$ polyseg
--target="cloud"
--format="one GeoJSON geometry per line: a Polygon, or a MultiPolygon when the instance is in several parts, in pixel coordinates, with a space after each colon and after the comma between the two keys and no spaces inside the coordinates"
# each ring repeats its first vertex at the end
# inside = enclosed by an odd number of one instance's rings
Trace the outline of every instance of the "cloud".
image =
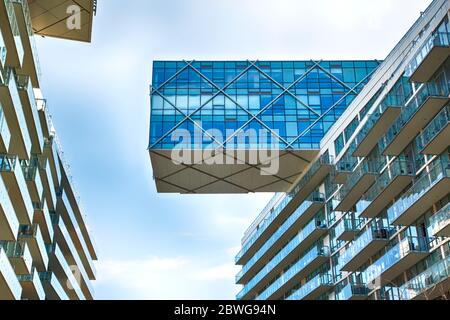
{"type": "Polygon", "coordinates": [[[98,261],[98,279],[95,283],[96,291],[104,299],[153,299],[157,300],[168,299],[233,299],[235,289],[233,284],[235,275],[238,271],[238,267],[234,266],[231,260],[222,264],[208,266],[204,259],[190,259],[183,257],[151,257],[146,259],[130,260],[118,260],[98,261]]]}

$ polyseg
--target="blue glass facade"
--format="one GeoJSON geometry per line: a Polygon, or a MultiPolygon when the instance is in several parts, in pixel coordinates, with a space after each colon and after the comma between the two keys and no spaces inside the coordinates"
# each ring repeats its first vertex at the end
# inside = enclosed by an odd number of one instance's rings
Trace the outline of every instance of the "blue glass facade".
{"type": "MultiPolygon", "coordinates": [[[[192,62],[172,61],[155,61],[153,65],[153,81],[151,93],[151,112],[150,149],[172,149],[178,142],[172,140],[171,133],[177,129],[184,129],[193,133],[195,127],[204,132],[213,129],[219,130],[223,136],[222,141],[215,141],[215,147],[227,141],[232,142],[233,134],[242,130],[252,129],[257,130],[265,129],[279,141],[281,149],[318,149],[320,141],[369,80],[370,76],[379,65],[380,61],[239,61],[196,61],[192,62]]],[[[190,146],[200,149],[212,144],[211,139],[201,139],[196,142],[192,141],[190,146]]],[[[244,148],[252,148],[249,141],[244,148]]],[[[231,146],[226,142],[224,147],[231,146]]]]}

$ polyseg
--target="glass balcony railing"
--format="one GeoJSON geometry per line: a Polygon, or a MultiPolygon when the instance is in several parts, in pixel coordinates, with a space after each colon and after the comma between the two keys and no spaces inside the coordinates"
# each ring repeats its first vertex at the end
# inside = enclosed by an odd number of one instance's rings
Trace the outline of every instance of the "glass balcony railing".
{"type": "Polygon", "coordinates": [[[353,172],[348,179],[346,183],[339,191],[335,196],[335,200],[339,202],[343,201],[353,190],[357,184],[362,180],[360,179],[366,175],[377,175],[378,173],[373,167],[371,163],[364,161],[359,164],[359,166],[353,172]]]}
{"type": "MultiPolygon", "coordinates": [[[[16,118],[18,123],[25,150],[29,156],[31,147],[31,140],[28,129],[18,90],[18,87],[16,82],[16,78],[12,69],[8,68],[7,76],[6,74],[5,79],[5,84],[8,86],[10,95],[15,111],[16,118]]],[[[8,124],[11,125],[11,123],[8,124]]]]}
{"type": "MultiPolygon", "coordinates": [[[[396,245],[390,249],[380,258],[368,267],[366,271],[365,271],[367,282],[371,283],[385,272],[394,266],[411,253],[427,253],[429,250],[429,240],[425,237],[416,237],[408,236],[402,240],[396,245]]],[[[387,280],[393,280],[392,278],[387,280]]]]}
{"type": "Polygon", "coordinates": [[[323,273],[325,274],[320,274],[318,275],[288,297],[287,300],[302,300],[320,287],[323,286],[332,287],[333,285],[333,277],[332,275],[328,273],[323,273]]]}
{"type": "Polygon", "coordinates": [[[11,292],[14,299],[18,300],[21,298],[22,288],[20,284],[14,271],[4,250],[0,245],[0,272],[1,274],[4,278],[6,282],[8,287],[11,292]]]}
{"type": "Polygon", "coordinates": [[[38,274],[43,284],[44,283],[49,283],[50,285],[56,293],[56,294],[60,300],[69,300],[69,298],[63,288],[59,280],[55,275],[53,272],[43,272],[38,274]]]}
{"type": "Polygon", "coordinates": [[[81,257],[85,263],[85,267],[88,268],[95,274],[96,270],[92,260],[88,253],[89,251],[84,237],[81,231],[80,226],[76,218],[72,207],[70,202],[64,189],[60,189],[58,193],[65,207],[68,214],[70,224],[67,224],[68,228],[76,233],[76,237],[72,238],[76,246],[81,249],[81,257]]]}
{"type": "Polygon", "coordinates": [[[45,298],[45,293],[41,280],[37,271],[34,267],[30,274],[21,275],[17,275],[18,280],[21,282],[29,282],[33,283],[34,288],[38,297],[39,297],[39,300],[44,300],[45,298]]]}
{"type": "Polygon", "coordinates": [[[412,205],[432,188],[440,181],[445,178],[450,178],[450,166],[448,162],[439,158],[437,161],[428,173],[423,174],[414,184],[393,206],[388,209],[388,216],[390,223],[394,222],[408,210],[412,205]]]}
{"type": "Polygon", "coordinates": [[[394,123],[388,130],[385,136],[380,140],[379,145],[381,152],[385,151],[388,146],[393,142],[396,137],[402,130],[405,126],[414,116],[422,107],[429,98],[434,97],[440,97],[444,98],[449,96],[449,89],[448,85],[445,81],[441,80],[440,82],[434,83],[427,83],[422,85],[418,91],[414,96],[402,110],[401,114],[394,123]]]}
{"type": "Polygon", "coordinates": [[[0,246],[1,248],[2,246],[6,253],[9,258],[22,258],[27,261],[32,262],[32,259],[31,254],[25,242],[20,242],[0,241],[0,246]]]}
{"type": "Polygon", "coordinates": [[[357,135],[355,140],[357,145],[361,144],[375,126],[377,125],[387,109],[392,108],[396,108],[400,109],[404,105],[405,101],[405,96],[389,94],[380,104],[376,112],[370,115],[369,116],[367,121],[357,135]]]}
{"type": "Polygon", "coordinates": [[[356,284],[350,283],[346,285],[336,294],[336,300],[346,301],[347,300],[351,300],[355,298],[356,297],[367,297],[370,291],[367,285],[365,284],[356,284]]]}
{"type": "Polygon", "coordinates": [[[12,33],[13,39],[14,37],[15,46],[20,64],[23,62],[24,50],[18,25],[17,20],[15,13],[14,6],[12,2],[12,0],[3,0],[7,11],[7,14],[12,33]]]}
{"type": "Polygon", "coordinates": [[[450,278],[450,256],[448,256],[443,260],[439,261],[420,274],[410,280],[403,285],[399,288],[399,292],[401,300],[411,300],[422,294],[426,293],[427,290],[434,288],[441,282],[446,279],[450,278]]]}
{"type": "MultiPolygon", "coordinates": [[[[6,187],[2,178],[0,176],[0,206],[4,214],[11,229],[11,236],[10,234],[11,239],[15,238],[19,227],[19,223],[16,214],[6,187]]],[[[0,156],[0,172],[3,171],[1,168],[4,164],[0,156]]]]}
{"type": "MultiPolygon", "coordinates": [[[[300,245],[303,241],[315,231],[319,229],[326,229],[327,227],[326,222],[321,221],[314,219],[306,226],[302,229],[300,233],[296,236],[274,256],[268,264],[266,264],[264,268],[260,270],[256,277],[261,277],[261,278],[267,274],[285,258],[300,245]]],[[[242,277],[248,272],[261,257],[261,255],[257,252],[247,263],[238,274],[236,277],[236,282],[239,282],[242,277]]]]}
{"type": "MultiPolygon", "coordinates": [[[[414,164],[410,161],[403,159],[399,158],[392,162],[389,166],[377,179],[376,181],[363,196],[357,204],[357,212],[364,212],[367,207],[384,191],[385,191],[390,184],[399,176],[409,176],[413,177],[415,174],[414,164]]],[[[402,190],[398,190],[399,192],[402,190]]]]}
{"type": "Polygon", "coordinates": [[[19,189],[23,202],[25,209],[28,222],[31,222],[33,219],[33,214],[34,212],[32,202],[25,179],[21,166],[19,165],[19,161],[17,156],[5,155],[0,155],[0,172],[5,172],[14,173],[17,185],[19,189]]]}
{"type": "Polygon", "coordinates": [[[422,152],[426,147],[428,145],[435,139],[437,135],[441,133],[443,129],[447,127],[450,122],[450,106],[446,106],[445,108],[440,111],[440,112],[423,131],[416,139],[416,144],[419,151],[422,152]]]}
{"type": "Polygon", "coordinates": [[[48,264],[48,260],[49,260],[45,244],[40,230],[39,225],[35,224],[31,226],[25,225],[21,225],[19,229],[19,238],[22,239],[34,239],[36,242],[39,253],[41,257],[42,263],[45,267],[46,268],[48,264]]]}
{"type": "MultiPolygon", "coordinates": [[[[310,265],[313,261],[319,257],[330,257],[330,251],[328,247],[315,247],[302,257],[292,264],[288,271],[284,273],[279,277],[257,297],[256,300],[267,300],[275,293],[281,288],[289,281],[310,265]]],[[[244,295],[245,294],[238,295],[238,299],[244,295]]]]}
{"type": "MultiPolygon", "coordinates": [[[[2,105],[0,104],[0,134],[2,141],[3,145],[4,143],[5,152],[8,152],[9,146],[11,139],[11,134],[9,130],[8,124],[7,124],[2,105]]],[[[1,148],[1,144],[0,146],[1,148]]]]}
{"type": "Polygon", "coordinates": [[[371,227],[355,240],[351,246],[347,248],[345,252],[341,256],[339,260],[339,268],[342,270],[343,267],[363,251],[368,245],[374,241],[381,240],[388,240],[392,231],[390,228],[386,227],[375,226],[371,226],[371,227]]]}
{"type": "Polygon", "coordinates": [[[32,25],[30,9],[29,8],[28,1],[26,0],[12,0],[13,2],[20,3],[22,7],[23,14],[25,19],[26,27],[30,41],[30,45],[31,47],[33,59],[38,78],[38,80],[41,76],[41,71],[38,52],[37,53],[37,48],[32,25]]]}
{"type": "Polygon", "coordinates": [[[31,80],[29,76],[20,75],[16,75],[16,78],[18,89],[22,91],[26,91],[30,105],[31,109],[32,119],[35,129],[39,146],[36,146],[39,153],[44,144],[43,130],[42,129],[38,112],[38,108],[37,103],[32,85],[31,80]]]}
{"type": "MultiPolygon", "coordinates": [[[[5,66],[7,54],[7,50],[6,45],[4,41],[4,39],[1,33],[0,34],[0,70],[1,72],[4,66],[5,66]]],[[[0,76],[0,81],[1,79],[1,74],[0,76]]]]}
{"type": "Polygon", "coordinates": [[[435,46],[436,47],[443,47],[450,46],[450,34],[442,32],[435,32],[430,36],[421,49],[412,60],[408,66],[405,70],[405,76],[411,77],[435,46]]]}
{"type": "Polygon", "coordinates": [[[344,217],[338,224],[335,229],[335,237],[337,238],[341,237],[344,233],[349,232],[356,232],[360,231],[364,224],[365,224],[366,220],[362,218],[344,217]]]}
{"type": "MultiPolygon", "coordinates": [[[[249,249],[261,236],[279,215],[289,202],[293,198],[289,197],[285,197],[282,201],[271,213],[267,219],[263,222],[261,226],[246,242],[236,257],[236,262],[240,260],[243,256],[249,249]]],[[[296,211],[286,221],[281,228],[278,229],[276,233],[278,237],[274,234],[271,239],[268,240],[265,245],[269,245],[268,244],[273,237],[272,243],[284,233],[314,202],[324,202],[325,200],[324,195],[318,192],[315,192],[310,195],[296,211]],[[280,231],[282,229],[285,231],[280,231]]]]}
{"type": "Polygon", "coordinates": [[[430,224],[433,234],[435,234],[439,233],[442,229],[450,224],[450,203],[446,205],[440,210],[430,218],[430,224]]]}
{"type": "Polygon", "coordinates": [[[28,165],[26,161],[22,163],[22,168],[25,180],[28,181],[33,182],[39,197],[40,198],[42,198],[43,190],[43,186],[38,168],[37,164],[36,163],[28,165]]]}

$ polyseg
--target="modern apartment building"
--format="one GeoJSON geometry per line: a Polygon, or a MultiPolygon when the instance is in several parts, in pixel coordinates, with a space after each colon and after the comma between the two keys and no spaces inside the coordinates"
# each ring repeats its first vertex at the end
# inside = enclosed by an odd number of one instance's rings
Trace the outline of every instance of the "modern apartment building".
{"type": "Polygon", "coordinates": [[[0,0],[0,214],[0,300],[39,300],[94,299],[92,283],[96,276],[94,262],[97,258],[97,253],[86,222],[86,218],[73,183],[71,174],[48,111],[47,103],[41,91],[41,75],[34,37],[38,35],[77,41],[90,42],[93,17],[96,9],[96,1],[48,0],[0,0]]]}
{"type": "Polygon", "coordinates": [[[434,0],[382,63],[376,61],[210,62],[155,62],[153,73],[150,145],[149,150],[158,191],[173,193],[223,193],[278,192],[245,233],[236,261],[243,268],[236,277],[236,283],[243,286],[236,299],[343,300],[401,300],[450,298],[450,138],[450,45],[449,0],[434,0]],[[241,150],[274,149],[273,144],[231,143],[237,134],[223,134],[224,140],[216,139],[219,132],[243,130],[264,127],[279,143],[279,173],[263,176],[264,161],[216,162],[194,157],[198,152],[213,149],[209,159],[222,154],[232,158],[241,150]],[[192,163],[172,159],[181,149],[191,151],[192,163]],[[186,131],[195,137],[188,141],[186,131]]]}

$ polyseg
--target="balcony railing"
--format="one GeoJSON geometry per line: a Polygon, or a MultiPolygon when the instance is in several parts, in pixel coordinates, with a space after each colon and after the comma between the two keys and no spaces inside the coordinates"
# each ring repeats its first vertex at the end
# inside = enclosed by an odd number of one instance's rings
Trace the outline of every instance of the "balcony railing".
{"type": "Polygon", "coordinates": [[[418,259],[424,258],[429,252],[429,239],[425,237],[408,236],[402,240],[396,245],[390,249],[380,258],[368,267],[369,268],[365,271],[367,282],[372,283],[376,279],[380,279],[379,283],[381,284],[390,282],[402,272],[409,268],[413,264],[417,263],[418,261],[410,259],[409,264],[400,267],[393,271],[396,265],[400,264],[405,258],[411,254],[417,253],[419,254],[418,259]]]}
{"type": "MultiPolygon", "coordinates": [[[[401,114],[389,129],[384,137],[383,136],[379,143],[380,151],[386,154],[398,155],[399,152],[387,152],[387,148],[396,140],[401,132],[413,118],[431,98],[443,99],[442,100],[443,105],[449,99],[449,88],[447,83],[443,80],[436,83],[429,83],[423,84],[414,96],[402,110],[401,114]]],[[[419,132],[420,128],[411,124],[415,131],[419,132]]],[[[401,145],[405,145],[410,141],[406,141],[401,145]]],[[[427,107],[426,113],[431,112],[427,107]]]]}
{"type": "Polygon", "coordinates": [[[419,151],[426,154],[433,154],[438,155],[442,153],[448,146],[448,137],[445,130],[449,127],[450,119],[450,106],[446,106],[431,122],[416,139],[416,144],[419,151]],[[430,146],[433,142],[439,135],[441,137],[438,142],[436,146],[430,146]]]}
{"type": "Polygon", "coordinates": [[[431,289],[436,289],[437,293],[439,290],[438,285],[445,280],[448,280],[450,277],[450,256],[447,256],[445,259],[438,262],[433,265],[423,272],[407,282],[399,288],[400,300],[411,300],[416,298],[419,296],[423,296],[424,299],[431,298],[425,293],[431,289]]]}
{"type": "Polygon", "coordinates": [[[339,191],[335,196],[335,200],[339,203],[336,208],[337,211],[349,211],[359,198],[373,183],[378,173],[373,167],[371,163],[363,161],[355,170],[348,179],[346,183],[339,191]]]}
{"type": "Polygon", "coordinates": [[[405,96],[389,94],[380,104],[376,112],[368,116],[368,119],[355,138],[355,147],[353,151],[353,156],[366,156],[375,147],[381,136],[381,135],[385,133],[386,127],[392,123],[400,113],[401,109],[405,102],[405,96]]]}
{"type": "Polygon", "coordinates": [[[332,275],[328,273],[323,273],[325,274],[320,274],[318,275],[288,297],[287,300],[302,300],[304,299],[310,295],[315,291],[322,287],[329,288],[333,287],[333,277],[332,275]]]}
{"type": "MultiPolygon", "coordinates": [[[[412,60],[408,66],[405,71],[405,76],[410,77],[414,75],[414,74],[426,59],[432,50],[437,47],[446,47],[450,46],[450,34],[443,32],[435,32],[427,39],[425,43],[420,50],[412,60]]],[[[419,82],[426,82],[428,77],[418,77],[418,79],[414,79],[417,77],[413,77],[412,81],[419,82]],[[422,80],[420,81],[415,81],[416,80],[422,80]]],[[[434,73],[431,69],[428,74],[432,74],[434,73]]]]}
{"type": "MultiPolygon", "coordinates": [[[[5,279],[6,285],[10,292],[1,292],[2,296],[6,299],[14,300],[18,300],[21,298],[22,288],[13,269],[5,252],[3,248],[0,245],[0,272],[4,279],[5,279]]],[[[2,281],[2,278],[0,278],[0,281],[2,281]]]]}
{"type": "Polygon", "coordinates": [[[365,219],[360,218],[348,217],[344,217],[339,223],[336,227],[335,232],[335,237],[339,239],[349,241],[353,239],[354,235],[360,231],[366,221],[365,219]],[[353,234],[350,236],[346,236],[347,232],[353,234]],[[342,239],[345,238],[347,239],[342,239]]]}
{"type": "Polygon", "coordinates": [[[430,218],[430,224],[433,235],[438,236],[450,236],[450,231],[447,230],[447,232],[443,232],[444,229],[447,229],[450,224],[450,203],[446,205],[440,210],[430,218]]]}
{"type": "MultiPolygon", "coordinates": [[[[392,232],[392,228],[382,226],[373,225],[368,229],[354,241],[352,245],[346,249],[346,250],[341,256],[339,260],[339,269],[347,271],[347,265],[359,255],[371,244],[380,241],[384,241],[379,245],[382,247],[384,242],[387,242],[392,232]]],[[[356,267],[356,265],[351,268],[352,270],[358,267],[365,261],[360,261],[356,267]]],[[[376,251],[375,249],[372,251],[376,251]]],[[[368,260],[368,256],[366,260],[368,260]]]]}
{"type": "MultiPolygon", "coordinates": [[[[326,230],[327,226],[326,222],[314,219],[306,226],[302,229],[300,233],[296,236],[273,257],[271,261],[267,264],[265,266],[260,272],[261,273],[267,274],[290,254],[297,248],[301,245],[303,241],[311,235],[314,231],[319,230],[326,230]]],[[[260,254],[256,253],[247,263],[238,274],[236,277],[237,284],[245,274],[254,266],[256,262],[260,260],[261,256],[260,254]]]]}
{"type": "MultiPolygon", "coordinates": [[[[261,236],[279,215],[286,206],[291,199],[290,197],[286,197],[271,213],[267,219],[263,223],[259,229],[249,238],[241,250],[236,257],[236,262],[242,258],[261,236]]],[[[307,210],[313,203],[318,202],[325,202],[324,195],[318,192],[314,192],[302,204],[285,222],[267,242],[264,246],[269,246],[268,242],[274,242],[307,210]]]]}
{"type": "MultiPolygon", "coordinates": [[[[257,300],[267,300],[300,273],[304,271],[313,261],[319,257],[330,257],[330,251],[328,247],[315,247],[302,257],[289,268],[289,270],[284,273],[279,277],[267,288],[255,299],[257,300]]],[[[238,295],[238,299],[245,295],[245,290],[238,295]]]]}
{"type": "Polygon", "coordinates": [[[348,283],[347,285],[343,287],[341,291],[339,291],[336,295],[336,300],[363,300],[367,299],[370,290],[366,284],[358,284],[348,283]]]}
{"type": "Polygon", "coordinates": [[[8,124],[7,124],[2,105],[0,103],[0,138],[1,136],[0,145],[0,152],[4,151],[2,152],[8,153],[10,143],[11,139],[11,134],[9,130],[8,124]]]}
{"type": "MultiPolygon", "coordinates": [[[[413,186],[391,207],[388,210],[388,217],[390,222],[396,224],[400,224],[400,223],[408,225],[412,221],[413,221],[422,213],[426,211],[428,207],[417,208],[421,205],[417,202],[422,197],[442,180],[450,178],[450,166],[447,160],[439,159],[437,161],[427,174],[426,171],[421,178],[415,182],[413,186]],[[409,216],[405,215],[409,211],[414,213],[409,216]]],[[[448,193],[448,189],[441,191],[444,193],[448,193]]],[[[428,202],[433,199],[428,199],[428,202]]]]}
{"type": "Polygon", "coordinates": [[[412,180],[415,174],[414,164],[407,160],[399,158],[392,162],[389,166],[376,180],[376,181],[363,196],[357,204],[357,211],[361,213],[362,216],[370,218],[377,216],[380,211],[387,205],[390,200],[401,192],[412,180]],[[407,177],[407,179],[400,181],[398,177],[407,177]],[[392,182],[398,182],[395,184],[392,182]]]}

